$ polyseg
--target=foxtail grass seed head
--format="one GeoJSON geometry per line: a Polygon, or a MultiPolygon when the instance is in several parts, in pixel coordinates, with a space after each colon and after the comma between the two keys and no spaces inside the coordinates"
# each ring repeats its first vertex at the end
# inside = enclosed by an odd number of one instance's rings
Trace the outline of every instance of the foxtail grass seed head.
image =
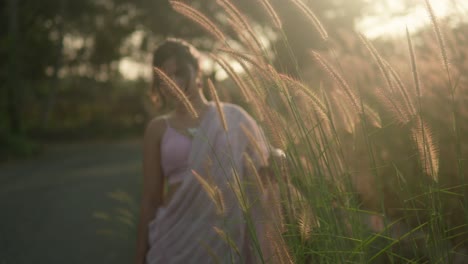
{"type": "Polygon", "coordinates": [[[262,53],[261,48],[252,37],[242,26],[242,24],[237,22],[237,21],[230,17],[229,19],[228,17],[228,24],[233,31],[236,32],[240,40],[240,42],[246,50],[250,53],[255,54],[261,56],[262,53]]]}
{"type": "Polygon", "coordinates": [[[267,77],[268,73],[267,67],[262,59],[262,57],[258,56],[254,56],[250,54],[248,55],[245,54],[229,48],[218,48],[219,51],[226,53],[232,56],[248,63],[252,65],[258,70],[264,72],[267,77]]]}
{"type": "Polygon", "coordinates": [[[157,67],[153,67],[155,72],[170,89],[170,90],[175,97],[181,102],[191,115],[196,118],[198,117],[198,113],[197,112],[185,94],[175,82],[161,70],[157,67]]]}
{"type": "Polygon", "coordinates": [[[225,203],[223,194],[219,188],[216,188],[215,190],[213,199],[214,199],[217,210],[218,215],[224,215],[224,214],[226,211],[225,203]]]}
{"type": "Polygon", "coordinates": [[[216,90],[216,89],[211,79],[208,79],[208,84],[210,92],[210,93],[216,104],[217,111],[222,122],[223,128],[226,131],[228,131],[228,127],[222,106],[217,93],[216,90]]]}
{"type": "Polygon", "coordinates": [[[270,240],[272,241],[274,249],[275,257],[278,258],[280,264],[294,264],[294,261],[293,261],[290,253],[288,247],[287,247],[285,242],[281,239],[274,239],[270,240]]]}
{"type": "Polygon", "coordinates": [[[274,25],[277,29],[281,29],[282,27],[282,23],[279,17],[274,9],[268,0],[259,0],[265,10],[268,14],[274,25]]]}
{"type": "Polygon", "coordinates": [[[279,73],[278,75],[281,80],[286,83],[288,87],[291,87],[297,90],[301,91],[301,93],[307,97],[312,104],[314,111],[316,112],[320,119],[327,120],[328,122],[328,117],[326,113],[326,108],[323,103],[315,93],[309,88],[299,81],[291,77],[284,74],[279,73]]]}
{"type": "Polygon", "coordinates": [[[305,208],[300,214],[298,217],[298,223],[301,236],[301,238],[303,241],[307,241],[310,237],[311,229],[311,221],[312,221],[305,210],[305,208]]]}
{"type": "Polygon", "coordinates": [[[413,99],[408,91],[407,87],[406,87],[398,74],[395,70],[391,65],[387,63],[387,65],[386,65],[390,72],[397,85],[398,91],[399,89],[400,96],[404,102],[406,106],[406,111],[410,120],[415,116],[416,116],[416,107],[415,107],[413,99]]]}
{"type": "Polygon", "coordinates": [[[382,122],[380,116],[377,111],[376,111],[368,105],[366,104],[365,103],[364,108],[365,115],[373,126],[378,128],[382,128],[382,122]]]}
{"type": "Polygon", "coordinates": [[[330,76],[335,80],[338,85],[346,94],[352,105],[356,112],[361,113],[362,113],[362,109],[361,109],[359,101],[353,90],[352,90],[348,84],[340,74],[327,62],[323,59],[321,55],[316,52],[312,51],[311,50],[311,54],[324,70],[329,73],[330,76]]]}
{"type": "Polygon", "coordinates": [[[247,198],[244,194],[243,182],[235,170],[232,170],[233,181],[231,182],[231,186],[232,190],[234,193],[241,209],[244,213],[247,213],[249,209],[249,204],[247,200],[247,198]]]}
{"type": "Polygon", "coordinates": [[[397,98],[387,90],[382,88],[378,88],[380,89],[376,89],[375,94],[381,101],[386,107],[395,117],[396,121],[397,121],[401,124],[406,124],[411,121],[411,119],[408,113],[404,111],[405,109],[402,105],[400,98],[397,98]]]}
{"type": "Polygon", "coordinates": [[[394,93],[394,87],[392,82],[391,81],[389,73],[386,68],[385,65],[384,60],[369,40],[361,34],[359,34],[359,37],[365,46],[371,54],[374,60],[378,66],[380,71],[384,78],[391,93],[394,93]]]}
{"type": "Polygon", "coordinates": [[[396,100],[389,95],[387,90],[380,88],[375,90],[374,94],[381,105],[383,105],[385,110],[389,112],[394,118],[394,119],[398,124],[402,125],[406,124],[412,120],[406,118],[402,111],[401,107],[395,103],[396,100]]]}
{"type": "Polygon", "coordinates": [[[284,149],[286,148],[286,144],[287,140],[284,137],[284,128],[285,123],[282,119],[279,113],[275,110],[271,109],[271,107],[267,105],[266,104],[263,108],[262,106],[263,115],[265,116],[264,121],[265,124],[267,129],[270,133],[271,139],[273,144],[277,147],[284,149]]]}
{"type": "Polygon", "coordinates": [[[199,174],[199,173],[194,170],[192,170],[192,174],[196,177],[197,181],[200,183],[204,190],[208,193],[210,197],[214,197],[215,190],[215,186],[212,186],[208,181],[204,179],[204,177],[199,174]]]}
{"type": "Polygon", "coordinates": [[[221,239],[228,245],[238,254],[240,254],[240,252],[236,244],[227,233],[223,230],[215,226],[213,228],[214,230],[221,239]]]}
{"type": "Polygon", "coordinates": [[[253,88],[253,91],[258,94],[259,94],[263,91],[260,78],[261,77],[256,74],[255,75],[255,70],[253,67],[249,67],[246,62],[240,59],[236,58],[236,60],[242,68],[243,70],[246,74],[248,78],[248,86],[253,88]]]}
{"type": "MultiPolygon", "coordinates": [[[[263,50],[262,45],[247,20],[231,1],[227,0],[217,0],[217,2],[225,11],[231,18],[234,21],[244,30],[237,32],[239,35],[243,35],[243,31],[247,32],[253,42],[255,46],[255,47],[251,48],[255,51],[259,51],[263,50]]],[[[238,27],[234,28],[235,29],[238,27]]]]}
{"type": "Polygon", "coordinates": [[[243,132],[247,138],[249,142],[249,145],[253,147],[256,155],[262,159],[261,161],[264,165],[265,164],[267,163],[267,159],[263,154],[262,148],[260,147],[259,143],[256,139],[255,137],[250,130],[246,125],[242,123],[240,126],[243,132]]]}
{"type": "Polygon", "coordinates": [[[411,38],[409,32],[408,28],[406,28],[406,33],[408,44],[409,52],[410,56],[413,79],[416,90],[417,97],[420,98],[421,96],[420,82],[418,68],[417,70],[417,66],[414,49],[411,38]]]}
{"type": "Polygon", "coordinates": [[[368,50],[378,67],[387,85],[388,91],[382,91],[382,95],[386,97],[388,102],[390,106],[393,110],[393,112],[397,113],[397,118],[400,122],[405,123],[409,122],[411,113],[410,114],[405,105],[402,106],[404,95],[399,94],[392,80],[390,71],[388,68],[388,63],[383,59],[379,53],[368,39],[361,34],[358,35],[361,41],[368,50]],[[398,98],[397,95],[399,95],[403,98],[398,98]]]}
{"type": "Polygon", "coordinates": [[[250,156],[246,153],[244,153],[243,156],[248,168],[250,173],[253,174],[254,177],[256,182],[256,185],[261,194],[265,193],[264,192],[264,187],[260,176],[255,166],[253,161],[250,156]]]}
{"type": "Polygon", "coordinates": [[[209,33],[217,39],[225,44],[226,38],[222,31],[208,18],[203,14],[197,10],[179,0],[171,0],[170,3],[173,9],[177,12],[186,17],[190,19],[203,28],[209,33]]]}
{"type": "Polygon", "coordinates": [[[419,154],[421,165],[424,171],[429,177],[436,182],[438,182],[439,158],[439,154],[438,149],[436,145],[431,131],[425,122],[417,122],[417,126],[412,129],[412,135],[417,147],[419,154]]]}
{"type": "Polygon", "coordinates": [[[290,0],[293,4],[297,6],[301,12],[303,12],[306,16],[311,22],[312,24],[318,32],[323,40],[326,41],[328,40],[328,34],[326,30],[324,28],[320,21],[312,10],[305,4],[300,0],[290,0]]]}
{"type": "Polygon", "coordinates": [[[225,208],[223,196],[218,187],[211,184],[202,176],[194,170],[192,170],[192,173],[205,191],[210,199],[214,204],[217,210],[218,214],[222,215],[225,211],[225,208]]]}
{"type": "Polygon", "coordinates": [[[265,119],[264,112],[262,111],[263,105],[260,99],[256,96],[254,96],[252,100],[251,100],[253,108],[255,115],[259,121],[264,121],[265,119]]]}
{"type": "Polygon", "coordinates": [[[229,64],[223,59],[213,54],[210,54],[211,58],[218,63],[218,64],[229,76],[240,90],[242,95],[246,101],[246,102],[250,102],[251,101],[251,97],[248,88],[243,81],[229,64]]]}
{"type": "Polygon", "coordinates": [[[439,22],[435,14],[431,4],[429,0],[425,0],[426,8],[430,17],[437,40],[439,45],[442,62],[447,71],[449,66],[448,59],[445,42],[443,36],[442,32],[440,28],[439,22]]]}

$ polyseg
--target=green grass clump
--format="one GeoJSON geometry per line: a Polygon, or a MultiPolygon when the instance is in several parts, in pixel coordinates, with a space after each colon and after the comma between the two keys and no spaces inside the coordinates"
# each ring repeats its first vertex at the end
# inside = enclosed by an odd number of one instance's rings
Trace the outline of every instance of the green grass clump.
{"type": "MultiPolygon", "coordinates": [[[[239,104],[249,106],[274,146],[286,150],[287,160],[273,165],[274,183],[268,187],[279,198],[273,201],[280,209],[280,223],[274,227],[280,236],[273,241],[281,262],[306,263],[462,263],[467,259],[468,245],[468,191],[465,173],[468,127],[463,120],[468,117],[466,106],[467,86],[462,74],[467,70],[465,64],[449,64],[449,58],[468,55],[468,39],[460,37],[455,30],[443,28],[434,16],[430,3],[426,1],[428,13],[433,23],[435,35],[431,38],[427,29],[401,40],[394,45],[400,50],[390,57],[380,54],[377,44],[358,34],[350,34],[350,43],[362,43],[352,52],[335,44],[312,10],[300,1],[291,1],[311,22],[310,28],[319,33],[327,47],[325,51],[311,51],[310,62],[314,77],[297,64],[296,58],[290,56],[299,71],[299,76],[290,76],[273,67],[269,50],[262,46],[248,20],[230,1],[218,1],[238,38],[241,49],[233,49],[218,28],[211,34],[224,42],[213,57],[222,63],[222,68],[229,68],[227,61],[238,61],[244,70],[243,74],[228,70],[239,90],[235,91],[219,92],[221,99],[237,98],[239,104]],[[412,38],[418,38],[419,47],[413,44],[412,38]],[[398,69],[395,64],[408,71],[398,69]]],[[[273,6],[267,1],[261,1],[280,40],[288,47],[288,40],[273,6]]],[[[191,13],[181,12],[209,31],[218,24],[203,16],[190,9],[191,13]]],[[[181,3],[173,1],[179,11],[181,3]]]]}

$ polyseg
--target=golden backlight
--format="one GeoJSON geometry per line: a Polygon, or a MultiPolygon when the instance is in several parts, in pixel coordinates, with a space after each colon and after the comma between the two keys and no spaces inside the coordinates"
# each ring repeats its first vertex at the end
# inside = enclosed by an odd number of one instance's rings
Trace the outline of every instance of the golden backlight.
{"type": "MultiPolygon", "coordinates": [[[[426,10],[424,1],[419,1],[411,7],[407,7],[408,0],[381,0],[375,4],[375,13],[363,17],[357,26],[360,31],[370,38],[400,36],[404,35],[407,26],[411,33],[426,25],[430,24],[430,20],[426,10]]],[[[466,15],[468,11],[468,2],[460,0],[437,0],[435,1],[430,1],[436,15],[441,18],[456,14],[457,19],[466,15]]]]}

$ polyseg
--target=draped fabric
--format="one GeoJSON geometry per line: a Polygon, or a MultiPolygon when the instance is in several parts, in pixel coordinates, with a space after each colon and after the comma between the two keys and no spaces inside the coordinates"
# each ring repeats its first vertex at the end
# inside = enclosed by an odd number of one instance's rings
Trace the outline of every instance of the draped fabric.
{"type": "Polygon", "coordinates": [[[255,167],[266,166],[269,149],[262,131],[253,119],[241,108],[231,104],[223,103],[222,108],[228,128],[225,132],[215,104],[211,102],[208,110],[202,118],[198,131],[193,139],[189,162],[189,167],[182,183],[167,206],[158,208],[154,220],[149,223],[149,250],[146,257],[147,264],[164,263],[259,263],[259,249],[265,248],[266,239],[263,226],[267,220],[262,212],[262,197],[258,189],[252,187],[255,181],[252,174],[246,167],[246,153],[251,159],[255,167]],[[209,185],[204,184],[193,174],[192,169],[209,185]]]}

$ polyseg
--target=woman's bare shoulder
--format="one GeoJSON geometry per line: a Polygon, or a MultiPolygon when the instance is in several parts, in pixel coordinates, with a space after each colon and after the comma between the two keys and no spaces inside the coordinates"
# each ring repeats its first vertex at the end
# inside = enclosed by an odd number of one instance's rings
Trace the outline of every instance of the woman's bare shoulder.
{"type": "Polygon", "coordinates": [[[151,140],[159,140],[164,132],[166,128],[166,122],[167,117],[166,115],[162,115],[154,118],[150,121],[148,123],[146,127],[145,134],[145,138],[151,140]]]}
{"type": "Polygon", "coordinates": [[[228,112],[237,114],[242,115],[249,115],[245,109],[244,109],[240,106],[235,104],[224,102],[222,103],[223,109],[223,110],[228,112]]]}
{"type": "Polygon", "coordinates": [[[253,118],[245,109],[238,105],[230,103],[223,103],[223,108],[224,112],[229,114],[229,115],[234,117],[235,116],[239,119],[243,120],[247,122],[251,122],[255,120],[253,118]]]}

